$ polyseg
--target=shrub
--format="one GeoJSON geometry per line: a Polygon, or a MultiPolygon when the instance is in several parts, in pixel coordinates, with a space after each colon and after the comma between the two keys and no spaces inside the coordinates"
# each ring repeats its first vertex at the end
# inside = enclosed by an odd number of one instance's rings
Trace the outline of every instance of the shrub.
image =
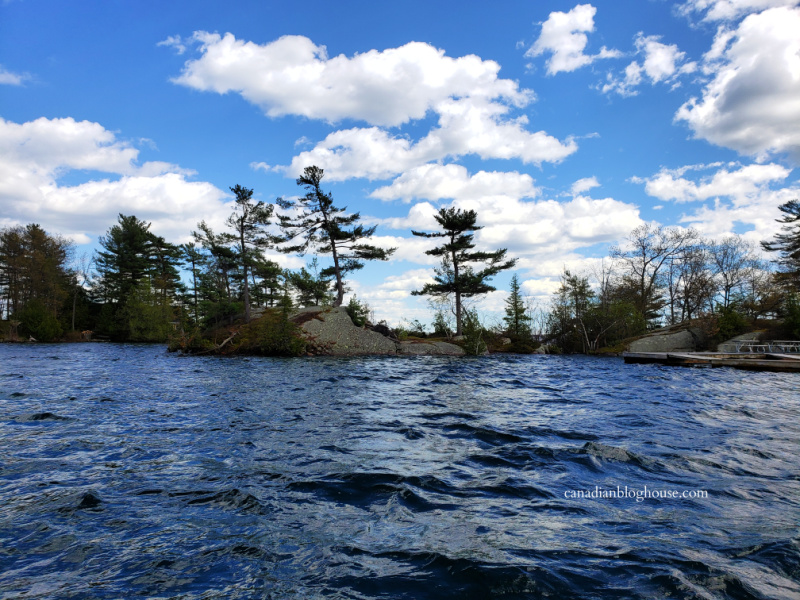
{"type": "Polygon", "coordinates": [[[484,338],[484,332],[476,310],[465,310],[462,324],[463,340],[462,344],[467,355],[482,355],[486,353],[487,347],[484,338]]]}
{"type": "Polygon", "coordinates": [[[354,294],[350,299],[348,305],[345,307],[348,314],[355,325],[362,328],[367,322],[370,310],[366,302],[360,302],[354,294]]]}
{"type": "Polygon", "coordinates": [[[23,336],[27,337],[31,336],[37,340],[43,342],[51,342],[60,338],[63,333],[62,327],[58,320],[44,304],[37,300],[32,300],[15,316],[20,322],[20,330],[23,336]]]}

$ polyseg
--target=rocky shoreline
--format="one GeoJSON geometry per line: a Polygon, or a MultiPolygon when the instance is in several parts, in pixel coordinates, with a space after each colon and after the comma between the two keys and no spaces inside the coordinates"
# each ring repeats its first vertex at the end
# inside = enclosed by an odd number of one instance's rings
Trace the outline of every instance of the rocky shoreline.
{"type": "Polygon", "coordinates": [[[300,310],[290,318],[299,328],[306,342],[310,354],[338,356],[385,355],[417,355],[461,356],[465,354],[464,349],[457,345],[448,342],[428,340],[396,340],[373,329],[357,327],[343,307],[309,307],[300,310]]]}

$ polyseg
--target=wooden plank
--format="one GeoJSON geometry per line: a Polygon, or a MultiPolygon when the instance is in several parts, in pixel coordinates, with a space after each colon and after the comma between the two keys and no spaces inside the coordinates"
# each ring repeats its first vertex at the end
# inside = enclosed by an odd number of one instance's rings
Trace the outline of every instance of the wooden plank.
{"type": "Polygon", "coordinates": [[[793,354],[771,353],[767,353],[766,356],[773,358],[784,360],[800,361],[800,354],[793,354]]]}

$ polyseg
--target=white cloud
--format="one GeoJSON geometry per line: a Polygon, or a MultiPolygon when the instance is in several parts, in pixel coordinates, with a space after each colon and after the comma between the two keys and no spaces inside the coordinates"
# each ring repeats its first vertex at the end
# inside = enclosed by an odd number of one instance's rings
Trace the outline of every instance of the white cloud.
{"type": "Polygon", "coordinates": [[[186,44],[179,35],[176,35],[168,37],[164,40],[155,45],[160,46],[170,47],[174,48],[177,54],[181,55],[185,53],[187,49],[187,45],[186,44]]]}
{"type": "Polygon", "coordinates": [[[416,199],[438,200],[445,199],[473,199],[491,197],[532,198],[538,195],[538,190],[534,185],[534,180],[530,175],[513,172],[489,172],[483,171],[470,175],[464,166],[453,164],[444,165],[436,164],[427,164],[408,170],[390,184],[372,191],[371,197],[387,200],[401,199],[406,202],[416,199]]]}
{"type": "MultiPolygon", "coordinates": [[[[566,203],[553,200],[529,201],[508,197],[485,197],[454,200],[450,205],[463,210],[475,210],[478,215],[478,225],[484,227],[474,235],[478,249],[491,251],[499,247],[507,247],[510,255],[521,257],[561,256],[577,249],[604,242],[612,242],[624,236],[641,223],[638,207],[609,198],[596,200],[579,195],[566,203]]],[[[413,205],[406,218],[374,219],[370,221],[391,228],[436,231],[439,227],[433,218],[436,210],[431,204],[424,202],[413,205]]],[[[421,257],[423,251],[436,245],[429,240],[414,238],[415,250],[397,256],[411,261],[415,255],[423,260],[415,261],[424,264],[436,264],[437,260],[432,261],[421,257]]],[[[401,248],[405,243],[404,238],[399,238],[398,244],[401,248]]]]}
{"type": "Polygon", "coordinates": [[[455,97],[500,99],[515,106],[524,106],[533,98],[529,91],[519,89],[517,82],[498,78],[499,63],[470,55],[457,58],[446,57],[444,51],[425,43],[415,42],[382,51],[373,50],[350,57],[339,55],[329,59],[325,46],[316,46],[309,38],[301,36],[285,36],[263,45],[236,39],[230,32],[224,35],[199,31],[192,38],[200,44],[200,58],[187,61],[181,75],[174,79],[176,83],[200,90],[221,93],[234,92],[262,108],[268,116],[297,115],[334,122],[350,118],[381,126],[396,126],[422,118],[444,100],[455,97]]]}
{"type": "Polygon", "coordinates": [[[573,183],[571,187],[571,195],[578,195],[596,187],[600,187],[600,184],[595,176],[583,178],[573,183]]]}
{"type": "Polygon", "coordinates": [[[27,74],[22,74],[14,73],[8,70],[0,64],[0,85],[12,85],[17,86],[22,85],[25,80],[30,78],[27,74]]]}
{"type": "Polygon", "coordinates": [[[552,76],[559,72],[570,72],[590,64],[599,59],[620,57],[620,52],[602,47],[599,53],[595,55],[584,54],[588,41],[587,33],[594,31],[594,17],[597,8],[589,4],[578,5],[567,13],[557,11],[551,12],[547,20],[542,25],[542,29],[539,37],[526,53],[525,57],[535,57],[544,54],[551,54],[547,61],[547,73],[552,76]]]}
{"type": "Polygon", "coordinates": [[[689,0],[679,7],[679,11],[686,15],[694,13],[704,13],[703,20],[708,21],[730,21],[735,20],[747,14],[759,12],[770,8],[794,6],[798,4],[798,0],[689,0]]]}
{"type": "Polygon", "coordinates": [[[734,232],[743,226],[751,230],[744,236],[756,242],[771,238],[780,228],[775,221],[779,216],[778,206],[800,195],[800,186],[796,183],[784,183],[791,173],[789,169],[777,164],[753,164],[748,166],[730,165],[721,167],[717,165],[689,166],[673,170],[663,169],[651,178],[633,180],[645,184],[645,190],[651,197],[678,202],[702,202],[713,200],[712,204],[705,204],[691,213],[682,215],[681,222],[695,227],[708,236],[719,237],[734,232]],[[711,176],[697,173],[715,169],[711,176]]]}
{"type": "Polygon", "coordinates": [[[791,171],[783,166],[775,164],[758,165],[752,164],[731,171],[722,167],[710,177],[702,177],[698,183],[682,176],[691,168],[674,169],[663,169],[653,177],[643,180],[646,184],[645,189],[648,194],[661,200],[670,200],[678,202],[700,201],[719,196],[727,196],[747,200],[763,193],[771,183],[783,181],[788,177],[791,171]]]}
{"type": "Polygon", "coordinates": [[[677,78],[681,75],[695,72],[697,68],[696,62],[685,62],[686,54],[678,49],[677,45],[671,44],[665,44],[660,41],[661,37],[656,35],[646,36],[640,32],[635,38],[634,42],[637,54],[643,57],[642,62],[634,61],[627,66],[620,78],[608,73],[606,83],[600,88],[603,93],[615,92],[623,96],[632,96],[638,93],[635,88],[647,78],[651,84],[662,83],[677,85],[677,78]]]}
{"type": "Polygon", "coordinates": [[[4,158],[0,166],[0,200],[7,222],[21,224],[35,222],[52,231],[61,233],[77,240],[86,241],[88,235],[103,234],[116,220],[120,211],[153,223],[153,231],[170,239],[184,241],[200,218],[221,225],[227,212],[222,202],[226,194],[209,183],[187,181],[190,172],[168,163],[154,162],[137,163],[138,151],[96,123],[69,118],[57,119],[42,118],[26,123],[18,124],[0,118],[0,153],[4,158]],[[58,180],[66,173],[83,170],[98,171],[112,176],[75,185],[62,185],[58,180]]]}
{"type": "Polygon", "coordinates": [[[800,34],[800,9],[774,8],[743,20],[733,34],[721,28],[716,36],[723,41],[712,48],[710,70],[714,72],[714,79],[704,88],[702,99],[693,98],[678,109],[675,120],[685,121],[697,137],[763,160],[770,154],[786,152],[795,162],[800,161],[800,34]]]}
{"type": "Polygon", "coordinates": [[[355,128],[333,132],[312,149],[295,156],[287,170],[292,175],[300,174],[307,165],[317,165],[327,170],[331,180],[343,180],[355,177],[364,177],[370,179],[384,179],[404,172],[429,162],[469,155],[476,155],[484,159],[519,159],[528,164],[540,164],[544,162],[559,162],[577,150],[577,144],[571,138],[563,142],[541,131],[531,133],[525,129],[528,120],[524,117],[513,120],[505,119],[510,107],[494,102],[469,98],[442,102],[435,108],[439,114],[439,125],[416,143],[405,137],[393,136],[378,127],[355,128]]]}

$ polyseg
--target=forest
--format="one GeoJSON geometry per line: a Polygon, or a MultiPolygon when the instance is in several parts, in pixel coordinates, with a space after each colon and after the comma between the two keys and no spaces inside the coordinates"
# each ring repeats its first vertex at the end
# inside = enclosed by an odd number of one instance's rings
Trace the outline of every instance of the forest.
{"type": "MultiPolygon", "coordinates": [[[[163,343],[177,336],[198,335],[227,325],[290,312],[294,306],[343,305],[348,279],[368,261],[389,259],[394,251],[368,243],[376,228],[361,225],[359,213],[346,214],[322,188],[323,169],[308,167],[296,182],[306,193],[297,200],[278,199],[275,205],[253,200],[253,191],[238,185],[231,188],[236,203],[223,231],[215,231],[205,222],[197,223],[189,243],[174,244],[152,232],[150,224],[132,215],[120,215],[98,242],[101,248],[92,256],[78,253],[71,240],[33,224],[0,228],[0,338],[9,341],[78,341],[84,339],[163,343]],[[307,265],[298,270],[287,270],[265,256],[268,249],[308,257],[307,265]]],[[[432,282],[411,293],[428,297],[432,323],[403,320],[395,333],[405,336],[454,338],[477,331],[487,339],[506,338],[506,351],[529,352],[546,343],[551,351],[588,353],[618,350],[623,341],[657,328],[690,322],[701,325],[713,339],[722,340],[756,327],[771,329],[776,337],[800,339],[800,202],[793,200],[781,206],[781,233],[757,246],[738,235],[709,240],[693,229],[645,224],[632,231],[592,272],[563,272],[558,289],[546,304],[526,296],[517,274],[512,276],[502,320],[492,323],[478,313],[476,301],[493,290],[492,277],[517,265],[505,250],[475,251],[474,233],[480,229],[476,212],[442,208],[436,216],[438,231],[411,233],[442,242],[427,253],[440,259],[432,282]]],[[[346,307],[357,325],[368,325],[373,318],[368,305],[352,294],[346,307]]],[[[281,344],[278,353],[288,352],[281,344]]]]}

